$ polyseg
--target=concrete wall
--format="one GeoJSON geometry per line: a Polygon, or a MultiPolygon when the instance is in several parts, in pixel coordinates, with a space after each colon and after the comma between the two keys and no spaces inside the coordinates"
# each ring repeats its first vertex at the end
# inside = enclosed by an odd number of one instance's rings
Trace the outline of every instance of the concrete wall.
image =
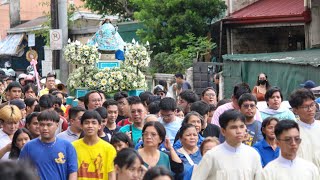
{"type": "Polygon", "coordinates": [[[310,26],[308,28],[309,38],[310,48],[319,47],[320,47],[320,1],[313,1],[315,2],[311,4],[311,16],[312,20],[310,24],[306,26],[310,26]]]}
{"type": "MultiPolygon", "coordinates": [[[[43,0],[31,0],[33,1],[27,0],[20,0],[20,13],[21,21],[26,21],[34,19],[45,15],[45,12],[49,12],[50,6],[48,5],[41,5],[41,3],[49,2],[51,1],[43,0]]],[[[7,5],[1,5],[0,8],[0,40],[4,39],[6,36],[6,31],[10,28],[9,9],[9,4],[5,4],[7,5]]],[[[80,0],[73,0],[75,5],[77,6],[81,6],[85,3],[80,0]]],[[[85,10],[82,8],[80,8],[80,10],[85,10]]]]}
{"type": "Polygon", "coordinates": [[[232,36],[232,48],[232,52],[227,53],[231,54],[263,53],[276,52],[280,52],[300,49],[304,49],[304,26],[294,26],[292,27],[276,27],[254,28],[234,28],[231,30],[232,36]],[[288,38],[289,34],[291,34],[293,38],[288,38]],[[292,44],[289,48],[289,40],[292,44]]]}
{"type": "Polygon", "coordinates": [[[260,1],[258,0],[226,0],[227,3],[229,3],[228,7],[229,13],[232,13],[241,9],[255,2],[260,1]]]}

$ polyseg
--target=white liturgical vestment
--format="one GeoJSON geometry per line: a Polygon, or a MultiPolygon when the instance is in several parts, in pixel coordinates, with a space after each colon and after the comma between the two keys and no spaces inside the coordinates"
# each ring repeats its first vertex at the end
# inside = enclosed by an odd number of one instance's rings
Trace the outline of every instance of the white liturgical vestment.
{"type": "Polygon", "coordinates": [[[320,171],[320,122],[316,119],[313,124],[307,124],[301,121],[296,122],[299,124],[300,132],[300,136],[302,140],[300,146],[296,155],[304,159],[312,162],[317,166],[319,171],[320,171]]]}
{"type": "Polygon", "coordinates": [[[192,180],[254,180],[256,175],[262,168],[259,153],[251,147],[243,144],[236,148],[229,145],[229,144],[225,142],[217,146],[207,152],[202,159],[197,167],[194,171],[192,176],[192,180]]]}
{"type": "Polygon", "coordinates": [[[319,174],[319,172],[317,168],[313,163],[303,159],[299,157],[297,157],[293,160],[288,160],[284,158],[281,155],[276,159],[267,164],[267,166],[263,169],[261,174],[258,175],[257,180],[318,180],[320,179],[319,174]]]}

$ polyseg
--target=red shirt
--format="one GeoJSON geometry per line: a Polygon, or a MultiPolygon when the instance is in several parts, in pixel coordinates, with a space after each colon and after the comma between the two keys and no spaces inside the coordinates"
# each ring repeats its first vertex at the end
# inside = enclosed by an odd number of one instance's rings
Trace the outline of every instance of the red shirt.
{"type": "Polygon", "coordinates": [[[129,118],[125,118],[127,119],[124,119],[118,122],[117,125],[122,127],[123,126],[130,124],[132,124],[129,120],[129,118]]]}

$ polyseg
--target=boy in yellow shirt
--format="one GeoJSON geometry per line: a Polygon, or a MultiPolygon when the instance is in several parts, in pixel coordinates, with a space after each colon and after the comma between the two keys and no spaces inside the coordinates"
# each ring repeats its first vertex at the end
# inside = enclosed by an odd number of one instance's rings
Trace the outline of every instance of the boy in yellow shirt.
{"type": "Polygon", "coordinates": [[[115,180],[116,178],[115,174],[114,169],[113,161],[116,155],[116,151],[113,146],[103,140],[99,138],[98,133],[99,128],[101,128],[101,117],[96,111],[88,110],[82,115],[81,119],[81,123],[84,134],[84,138],[77,140],[72,143],[76,150],[78,159],[78,180],[115,180]]]}

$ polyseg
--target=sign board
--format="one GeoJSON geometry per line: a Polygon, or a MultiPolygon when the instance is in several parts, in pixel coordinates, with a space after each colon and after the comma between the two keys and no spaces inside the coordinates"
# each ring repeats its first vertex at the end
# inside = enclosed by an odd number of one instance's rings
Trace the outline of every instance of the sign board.
{"type": "Polygon", "coordinates": [[[35,46],[35,34],[28,34],[28,47],[31,47],[35,46]]]}
{"type": "Polygon", "coordinates": [[[50,46],[51,50],[62,50],[62,45],[63,47],[62,40],[62,30],[60,29],[54,29],[50,30],[50,46]]]}

